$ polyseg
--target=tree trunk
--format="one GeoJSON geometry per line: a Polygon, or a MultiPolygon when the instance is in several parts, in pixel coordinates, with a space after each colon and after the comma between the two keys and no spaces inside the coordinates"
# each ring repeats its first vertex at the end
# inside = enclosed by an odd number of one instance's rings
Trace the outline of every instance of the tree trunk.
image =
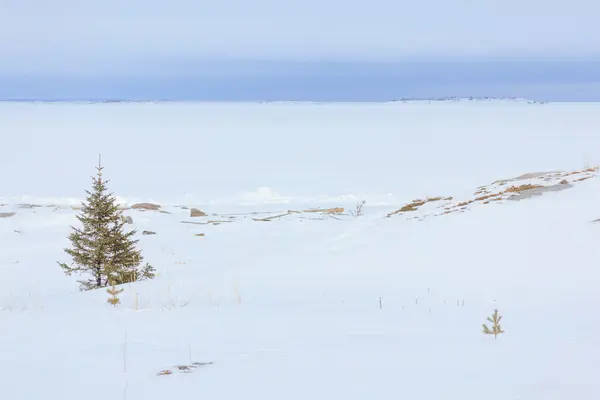
{"type": "Polygon", "coordinates": [[[96,280],[97,288],[101,288],[102,286],[102,274],[101,272],[102,270],[100,265],[96,266],[96,280]]]}

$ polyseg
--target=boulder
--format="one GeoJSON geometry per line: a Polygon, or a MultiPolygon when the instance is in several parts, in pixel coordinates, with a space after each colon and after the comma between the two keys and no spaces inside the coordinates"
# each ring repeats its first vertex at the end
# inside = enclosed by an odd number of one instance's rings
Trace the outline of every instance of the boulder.
{"type": "Polygon", "coordinates": [[[207,214],[201,210],[200,210],[196,208],[191,208],[190,211],[190,217],[202,217],[207,216],[207,214]]]}
{"type": "Polygon", "coordinates": [[[144,230],[143,232],[142,230],[142,235],[154,235],[157,233],[153,231],[144,230]]]}
{"type": "Polygon", "coordinates": [[[151,203],[136,203],[131,206],[132,209],[147,210],[158,210],[160,209],[160,205],[155,204],[151,203]]]}

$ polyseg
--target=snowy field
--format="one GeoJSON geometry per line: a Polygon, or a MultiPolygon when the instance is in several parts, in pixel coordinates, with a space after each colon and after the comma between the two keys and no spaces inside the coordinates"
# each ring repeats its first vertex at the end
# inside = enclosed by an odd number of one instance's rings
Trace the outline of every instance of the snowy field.
{"type": "Polygon", "coordinates": [[[554,400],[591,399],[597,391],[600,353],[600,221],[600,183],[597,176],[600,159],[600,103],[530,104],[525,101],[460,101],[371,104],[320,104],[298,103],[246,104],[173,103],[151,104],[0,104],[0,398],[13,400],[56,399],[66,400],[266,399],[554,400]],[[98,153],[102,153],[109,189],[119,197],[138,234],[143,255],[159,272],[156,280],[125,285],[118,307],[109,306],[105,290],[79,293],[75,276],[66,278],[56,261],[71,262],[63,250],[85,189],[89,189],[98,153]],[[498,308],[506,332],[495,339],[482,333],[481,324],[498,308]],[[158,211],[130,207],[141,201],[158,204],[158,211]],[[354,217],[349,211],[365,199],[364,215],[354,217]],[[206,215],[192,218],[190,208],[202,210],[206,215]]]}

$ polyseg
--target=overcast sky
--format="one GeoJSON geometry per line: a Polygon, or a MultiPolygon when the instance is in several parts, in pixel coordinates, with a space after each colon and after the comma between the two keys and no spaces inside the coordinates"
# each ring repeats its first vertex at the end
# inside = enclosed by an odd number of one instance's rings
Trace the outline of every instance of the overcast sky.
{"type": "Polygon", "coordinates": [[[236,76],[255,73],[266,75],[278,74],[282,65],[289,76],[291,65],[300,65],[299,74],[318,73],[324,62],[336,62],[352,72],[352,65],[400,65],[407,61],[432,64],[449,59],[466,61],[501,59],[567,61],[578,63],[584,69],[593,60],[600,59],[600,3],[592,0],[411,0],[210,0],[0,0],[0,79],[28,76],[113,76],[236,76]]]}

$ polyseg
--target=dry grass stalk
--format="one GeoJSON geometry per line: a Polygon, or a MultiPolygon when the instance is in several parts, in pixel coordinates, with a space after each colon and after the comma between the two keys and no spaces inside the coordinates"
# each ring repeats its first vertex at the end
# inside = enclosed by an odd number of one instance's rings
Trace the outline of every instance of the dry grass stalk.
{"type": "Polygon", "coordinates": [[[366,201],[364,200],[362,201],[357,203],[355,210],[351,210],[349,211],[350,215],[354,216],[355,217],[362,216],[364,213],[364,206],[366,203],[366,201]]]}

